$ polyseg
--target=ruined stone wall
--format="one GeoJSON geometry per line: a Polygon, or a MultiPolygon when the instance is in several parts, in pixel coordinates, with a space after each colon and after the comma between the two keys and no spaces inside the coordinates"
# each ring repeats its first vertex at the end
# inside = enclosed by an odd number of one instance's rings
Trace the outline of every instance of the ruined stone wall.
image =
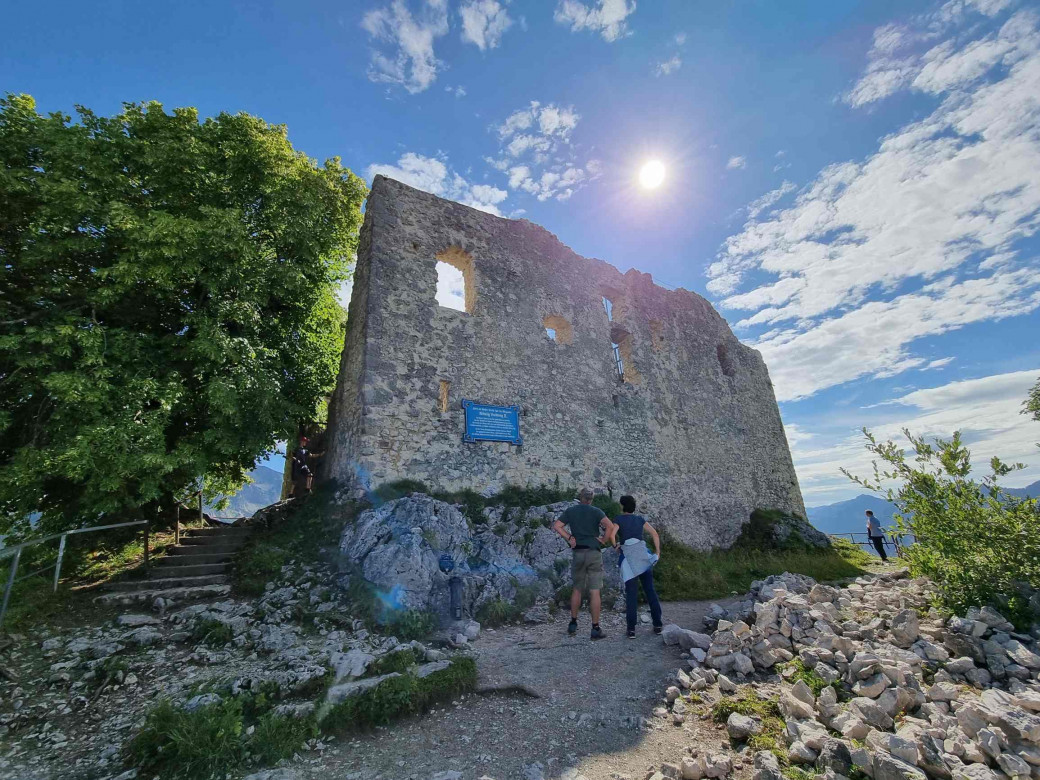
{"type": "Polygon", "coordinates": [[[700,549],[730,546],[755,507],[805,513],[768,372],[758,352],[739,343],[706,299],[686,290],[668,291],[654,284],[649,275],[632,270],[623,275],[608,263],[579,256],[542,228],[522,219],[508,221],[377,176],[367,204],[341,372],[331,409],[325,476],[359,489],[407,477],[447,490],[500,488],[508,484],[586,485],[634,495],[652,523],[667,527],[681,540],[700,549]],[[482,403],[520,406],[523,447],[491,442],[463,443],[463,397],[482,403]],[[466,269],[468,313],[442,307],[435,301],[438,257],[466,269]],[[619,381],[611,343],[621,346],[625,381],[619,381]],[[546,323],[556,328],[557,341],[546,336],[546,323]],[[613,301],[611,322],[601,298],[613,301]]]}

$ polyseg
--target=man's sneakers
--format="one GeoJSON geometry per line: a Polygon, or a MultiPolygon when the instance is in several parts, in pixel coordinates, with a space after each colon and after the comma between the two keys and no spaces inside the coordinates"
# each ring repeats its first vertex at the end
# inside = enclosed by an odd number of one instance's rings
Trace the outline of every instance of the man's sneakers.
{"type": "Polygon", "coordinates": [[[662,634],[663,630],[663,625],[655,625],[653,628],[654,634],[658,635],[662,634]]]}
{"type": "MultiPolygon", "coordinates": [[[[605,634],[602,630],[599,624],[593,624],[591,632],[591,639],[596,640],[604,638],[605,634]]],[[[576,635],[578,627],[578,622],[576,618],[572,618],[568,625],[567,632],[568,635],[576,635]]]]}
{"type": "Polygon", "coordinates": [[[604,633],[598,624],[593,624],[591,632],[591,639],[596,640],[601,639],[605,637],[604,633]]]}
{"type": "Polygon", "coordinates": [[[568,626],[567,631],[568,635],[574,635],[577,633],[578,623],[576,618],[572,618],[568,626]]]}
{"type": "Polygon", "coordinates": [[[635,629],[628,629],[627,632],[627,638],[631,639],[635,639],[636,635],[635,629]]]}

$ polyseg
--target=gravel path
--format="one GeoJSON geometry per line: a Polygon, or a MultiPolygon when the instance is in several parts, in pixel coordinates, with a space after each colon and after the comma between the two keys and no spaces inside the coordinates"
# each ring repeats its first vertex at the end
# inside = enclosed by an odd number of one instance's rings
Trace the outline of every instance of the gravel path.
{"type": "MultiPolygon", "coordinates": [[[[681,728],[651,714],[684,662],[677,647],[666,647],[648,626],[640,626],[636,640],[626,639],[623,615],[605,612],[602,623],[609,636],[597,642],[589,641],[589,615],[583,615],[577,637],[566,636],[567,613],[558,614],[549,624],[485,631],[472,647],[478,663],[480,694],[463,697],[447,707],[353,740],[332,744],[321,756],[309,755],[295,767],[301,776],[367,780],[428,779],[440,772],[461,772],[460,780],[475,780],[485,775],[496,780],[525,780],[525,767],[540,762],[547,780],[558,777],[573,766],[591,780],[626,776],[641,780],[649,768],[665,761],[679,762],[688,746],[717,752],[726,741],[724,732],[693,716],[681,728]]],[[[665,604],[665,621],[700,630],[710,602],[681,602],[665,604]]]]}

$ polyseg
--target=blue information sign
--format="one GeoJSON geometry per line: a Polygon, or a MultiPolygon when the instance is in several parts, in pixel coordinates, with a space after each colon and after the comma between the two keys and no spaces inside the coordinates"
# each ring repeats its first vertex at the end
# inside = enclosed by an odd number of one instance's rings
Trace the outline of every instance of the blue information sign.
{"type": "Polygon", "coordinates": [[[503,441],[518,445],[523,443],[519,428],[519,406],[500,406],[480,404],[473,401],[464,399],[462,403],[465,413],[465,426],[464,441],[471,442],[480,440],[493,441],[503,441]]]}

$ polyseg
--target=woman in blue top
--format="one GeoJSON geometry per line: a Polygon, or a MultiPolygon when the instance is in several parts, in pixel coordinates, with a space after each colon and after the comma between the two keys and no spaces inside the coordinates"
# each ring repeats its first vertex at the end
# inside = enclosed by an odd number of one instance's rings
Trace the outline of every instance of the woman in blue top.
{"type": "Polygon", "coordinates": [[[650,610],[655,633],[660,634],[663,628],[661,606],[653,584],[652,567],[660,556],[661,547],[659,533],[640,515],[635,514],[636,502],[632,496],[626,495],[619,499],[623,511],[613,522],[610,534],[611,543],[622,553],[619,562],[625,582],[627,628],[627,638],[634,638],[637,618],[638,586],[640,582],[650,610]],[[650,557],[643,541],[644,531],[649,533],[654,543],[655,555],[650,557]]]}

